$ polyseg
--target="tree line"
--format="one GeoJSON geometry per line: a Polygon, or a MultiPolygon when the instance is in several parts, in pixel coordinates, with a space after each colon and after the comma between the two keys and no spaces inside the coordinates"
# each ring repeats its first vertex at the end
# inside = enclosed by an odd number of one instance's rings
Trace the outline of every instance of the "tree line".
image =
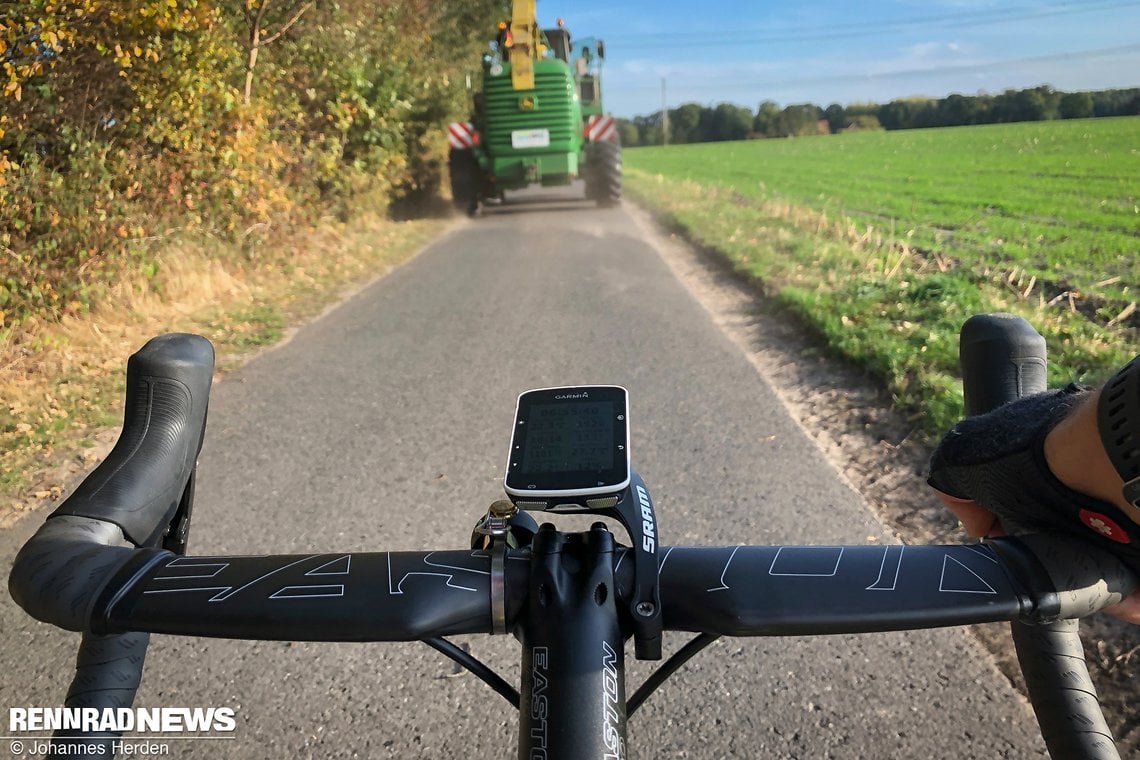
{"type": "Polygon", "coordinates": [[[618,121],[622,143],[628,146],[702,142],[830,134],[848,130],[885,129],[889,130],[1131,115],[1140,114],[1140,88],[1073,92],[1060,92],[1047,85],[1018,90],[1010,89],[998,94],[961,95],[956,93],[940,99],[920,97],[897,99],[885,104],[865,103],[842,105],[833,103],[824,108],[814,104],[799,104],[782,107],[770,100],[762,101],[756,111],[731,103],[708,106],[690,103],[662,112],[618,121]]]}
{"type": "Polygon", "coordinates": [[[254,256],[251,231],[280,230],[353,215],[363,208],[382,208],[394,198],[433,189],[440,177],[448,117],[466,112],[465,79],[502,9],[500,0],[67,0],[9,0],[0,14],[0,336],[33,313],[50,317],[83,309],[114,278],[136,276],[156,247],[173,235],[193,235],[237,244],[254,256]]]}

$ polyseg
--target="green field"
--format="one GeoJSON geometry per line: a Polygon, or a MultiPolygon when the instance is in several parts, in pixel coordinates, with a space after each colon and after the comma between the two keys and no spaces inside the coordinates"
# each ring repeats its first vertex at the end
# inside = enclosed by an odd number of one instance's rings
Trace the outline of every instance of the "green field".
{"type": "Polygon", "coordinates": [[[837,350],[879,374],[903,404],[924,415],[932,432],[960,412],[956,388],[956,332],[963,318],[977,311],[1005,310],[1024,314],[1050,339],[1053,379],[1097,379],[1116,363],[1140,351],[1136,302],[1140,283],[1140,117],[870,133],[632,149],[624,154],[630,193],[680,227],[697,242],[721,252],[827,338],[837,350]]]}

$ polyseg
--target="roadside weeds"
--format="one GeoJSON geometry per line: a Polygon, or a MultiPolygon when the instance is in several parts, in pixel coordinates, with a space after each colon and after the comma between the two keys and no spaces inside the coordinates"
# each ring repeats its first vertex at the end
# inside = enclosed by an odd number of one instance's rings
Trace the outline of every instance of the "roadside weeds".
{"type": "Polygon", "coordinates": [[[0,348],[0,495],[0,530],[23,516],[59,499],[76,479],[103,458],[113,444],[121,411],[127,357],[156,334],[181,331],[203,334],[215,344],[218,375],[235,367],[256,353],[287,338],[288,332],[411,257],[451,223],[446,217],[396,221],[375,214],[348,225],[327,224],[286,238],[269,240],[243,252],[218,251],[216,241],[187,239],[174,242],[155,255],[155,275],[118,283],[90,312],[49,323],[29,321],[0,348]]]}

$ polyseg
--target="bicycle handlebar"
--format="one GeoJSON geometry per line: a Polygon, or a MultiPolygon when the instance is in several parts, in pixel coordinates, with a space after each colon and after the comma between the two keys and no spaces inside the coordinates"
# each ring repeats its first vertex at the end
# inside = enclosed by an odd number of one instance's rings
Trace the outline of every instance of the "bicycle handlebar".
{"type": "MultiPolygon", "coordinates": [[[[15,598],[34,617],[69,629],[101,635],[130,631],[270,640],[375,641],[415,640],[454,634],[491,632],[491,558],[485,551],[394,552],[236,557],[182,557],[167,551],[81,544],[99,535],[87,527],[53,518],[19,553],[9,581],[15,598]],[[76,571],[76,555],[85,558],[76,571]]],[[[1087,553],[1069,541],[1046,536],[997,539],[986,545],[904,546],[900,545],[663,547],[659,573],[665,628],[732,636],[856,633],[1012,620],[1036,623],[1089,613],[1121,600],[1133,582],[1128,570],[1110,555],[1087,553]]],[[[505,568],[507,621],[513,623],[525,601],[530,551],[516,548],[507,553],[505,568]]],[[[617,595],[624,600],[632,593],[633,565],[629,550],[620,548],[613,554],[617,595]]]]}
{"type": "MultiPolygon", "coordinates": [[[[213,364],[211,344],[196,335],[169,335],[154,339],[130,359],[123,431],[111,454],[59,508],[18,553],[8,582],[12,596],[33,618],[85,634],[69,704],[116,707],[129,705],[141,671],[147,636],[136,631],[236,638],[363,641],[424,639],[443,635],[492,631],[490,556],[483,552],[407,552],[255,557],[184,557],[160,547],[190,484],[204,429],[213,364]]],[[[1009,620],[1037,623],[1087,614],[1123,599],[1137,582],[1116,558],[1067,538],[1030,536],[969,546],[724,547],[661,547],[660,584],[665,629],[738,636],[866,632],[1009,620]]],[[[516,620],[527,596],[528,550],[509,551],[504,571],[508,622],[516,620]]],[[[614,553],[615,594],[628,600],[633,586],[632,557],[620,549],[614,553]]],[[[1041,668],[1023,663],[1028,674],[1041,668]]]]}

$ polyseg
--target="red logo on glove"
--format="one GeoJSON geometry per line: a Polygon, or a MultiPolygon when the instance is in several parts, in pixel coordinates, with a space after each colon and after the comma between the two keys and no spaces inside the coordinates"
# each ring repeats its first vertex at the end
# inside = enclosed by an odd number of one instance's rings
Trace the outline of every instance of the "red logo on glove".
{"type": "Polygon", "coordinates": [[[1085,509],[1080,509],[1078,517],[1089,528],[1102,536],[1118,543],[1125,544],[1131,543],[1131,537],[1114,521],[1105,515],[1085,509]]]}

